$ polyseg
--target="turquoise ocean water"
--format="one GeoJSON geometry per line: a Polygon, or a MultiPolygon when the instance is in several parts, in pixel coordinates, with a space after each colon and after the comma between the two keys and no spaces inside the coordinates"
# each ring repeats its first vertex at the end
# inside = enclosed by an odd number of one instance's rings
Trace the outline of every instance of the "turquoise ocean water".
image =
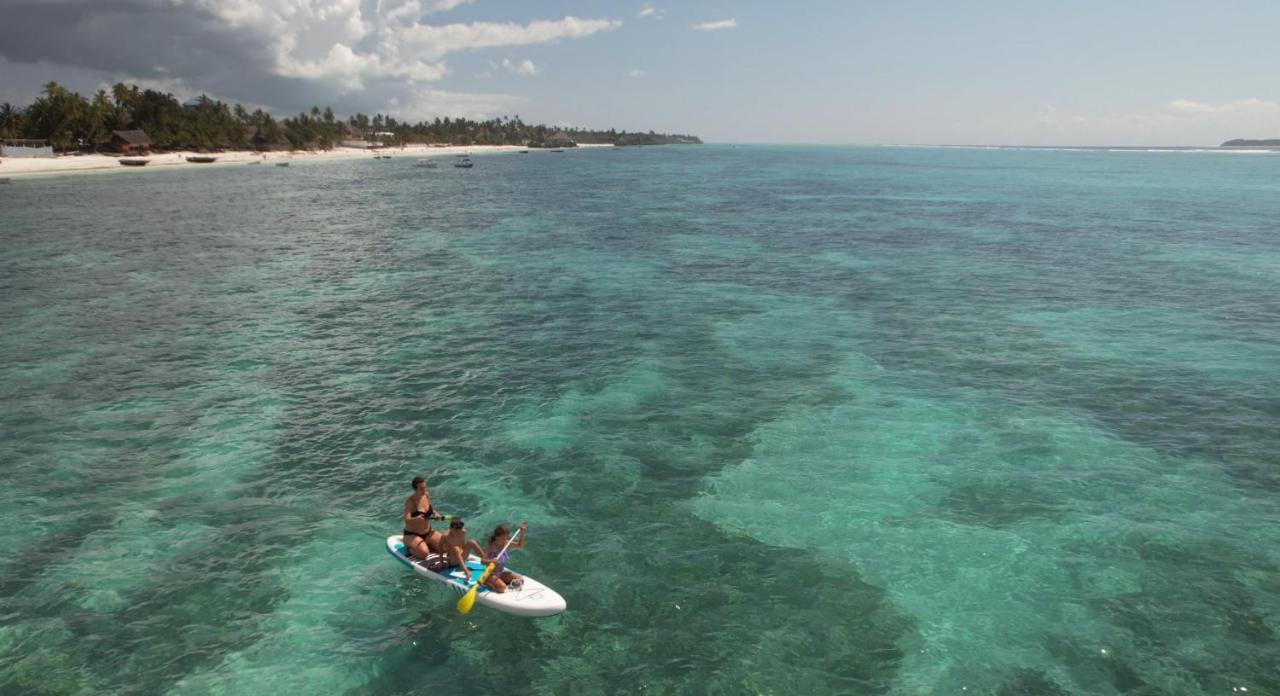
{"type": "Polygon", "coordinates": [[[1175,694],[1280,693],[1280,154],[708,146],[480,157],[473,171],[413,169],[410,158],[19,180],[5,189],[0,230],[0,693],[534,693],[1175,694]],[[513,564],[561,591],[570,611],[547,621],[452,611],[454,596],[410,575],[383,550],[413,474],[428,475],[438,508],[466,516],[475,535],[499,521],[529,521],[529,544],[513,564]]]}

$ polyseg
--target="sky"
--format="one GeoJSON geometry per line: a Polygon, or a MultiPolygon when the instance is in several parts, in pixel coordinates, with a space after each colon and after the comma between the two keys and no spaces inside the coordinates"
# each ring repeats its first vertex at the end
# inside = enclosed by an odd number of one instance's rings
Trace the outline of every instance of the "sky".
{"type": "Polygon", "coordinates": [[[1213,145],[1232,137],[1280,138],[1280,4],[1274,0],[1028,2],[1024,0],[832,0],[673,2],[530,0],[0,0],[0,102],[28,103],[50,79],[86,94],[121,80],[186,97],[202,94],[287,116],[315,105],[331,105],[339,115],[380,112],[411,120],[448,116],[521,116],[526,122],[696,134],[711,142],[1067,145],[1213,145]]]}

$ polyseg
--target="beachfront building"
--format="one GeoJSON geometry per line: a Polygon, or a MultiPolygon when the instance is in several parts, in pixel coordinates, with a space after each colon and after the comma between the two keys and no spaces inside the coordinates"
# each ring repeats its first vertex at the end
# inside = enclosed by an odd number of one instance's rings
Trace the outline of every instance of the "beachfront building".
{"type": "Polygon", "coordinates": [[[572,147],[576,147],[577,143],[566,132],[562,130],[547,138],[544,146],[557,148],[572,147]]]}
{"type": "Polygon", "coordinates": [[[112,149],[125,155],[149,155],[151,142],[149,137],[143,130],[117,130],[112,132],[112,149]]]}
{"type": "Polygon", "coordinates": [[[246,140],[252,149],[261,152],[266,151],[285,150],[289,149],[289,145],[287,141],[281,139],[277,131],[275,139],[266,131],[262,127],[255,126],[247,128],[246,135],[246,140]]]}
{"type": "Polygon", "coordinates": [[[26,139],[5,139],[0,142],[0,157],[25,158],[51,158],[55,156],[52,148],[46,140],[26,139]]]}
{"type": "Polygon", "coordinates": [[[341,147],[361,149],[373,149],[381,146],[381,143],[376,142],[369,139],[364,131],[354,125],[348,124],[342,124],[343,137],[339,144],[341,147]]]}
{"type": "Polygon", "coordinates": [[[556,148],[554,149],[577,147],[576,141],[566,132],[561,130],[543,139],[532,139],[526,142],[526,147],[537,148],[556,148]]]}

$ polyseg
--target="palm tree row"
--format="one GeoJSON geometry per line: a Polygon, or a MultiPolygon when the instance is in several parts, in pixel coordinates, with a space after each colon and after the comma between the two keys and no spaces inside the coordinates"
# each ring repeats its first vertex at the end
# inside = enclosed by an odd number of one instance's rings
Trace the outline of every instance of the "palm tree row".
{"type": "Polygon", "coordinates": [[[103,149],[111,142],[113,130],[145,130],[156,149],[216,150],[253,147],[279,149],[330,149],[346,140],[370,140],[390,145],[425,143],[516,145],[554,145],[569,141],[583,143],[645,144],[698,142],[697,137],[566,128],[526,124],[517,116],[478,121],[462,118],[437,118],[430,122],[407,123],[390,116],[357,114],[344,121],[337,119],[331,109],[314,107],[308,112],[278,120],[260,109],[250,112],[238,104],[233,107],[203,96],[184,105],[171,94],[119,83],[88,98],[49,81],[33,103],[25,107],[0,104],[0,138],[46,139],[58,151],[103,149]]]}

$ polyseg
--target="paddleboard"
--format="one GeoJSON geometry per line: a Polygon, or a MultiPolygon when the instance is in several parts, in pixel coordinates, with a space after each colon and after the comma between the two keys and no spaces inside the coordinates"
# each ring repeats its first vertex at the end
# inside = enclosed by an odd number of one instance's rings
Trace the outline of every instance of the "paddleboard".
{"type": "MultiPolygon", "coordinates": [[[[509,589],[503,593],[496,593],[485,587],[480,587],[475,603],[517,616],[534,617],[552,616],[566,610],[566,601],[553,590],[512,568],[507,569],[525,578],[523,584],[519,589],[509,589]]],[[[389,553],[401,563],[419,575],[439,582],[449,587],[460,596],[470,589],[461,570],[457,568],[439,572],[427,569],[422,562],[409,556],[403,542],[403,535],[393,535],[386,538],[386,547],[389,553]]],[[[470,555],[467,564],[473,578],[477,578],[483,573],[485,566],[477,556],[470,555]]]]}

